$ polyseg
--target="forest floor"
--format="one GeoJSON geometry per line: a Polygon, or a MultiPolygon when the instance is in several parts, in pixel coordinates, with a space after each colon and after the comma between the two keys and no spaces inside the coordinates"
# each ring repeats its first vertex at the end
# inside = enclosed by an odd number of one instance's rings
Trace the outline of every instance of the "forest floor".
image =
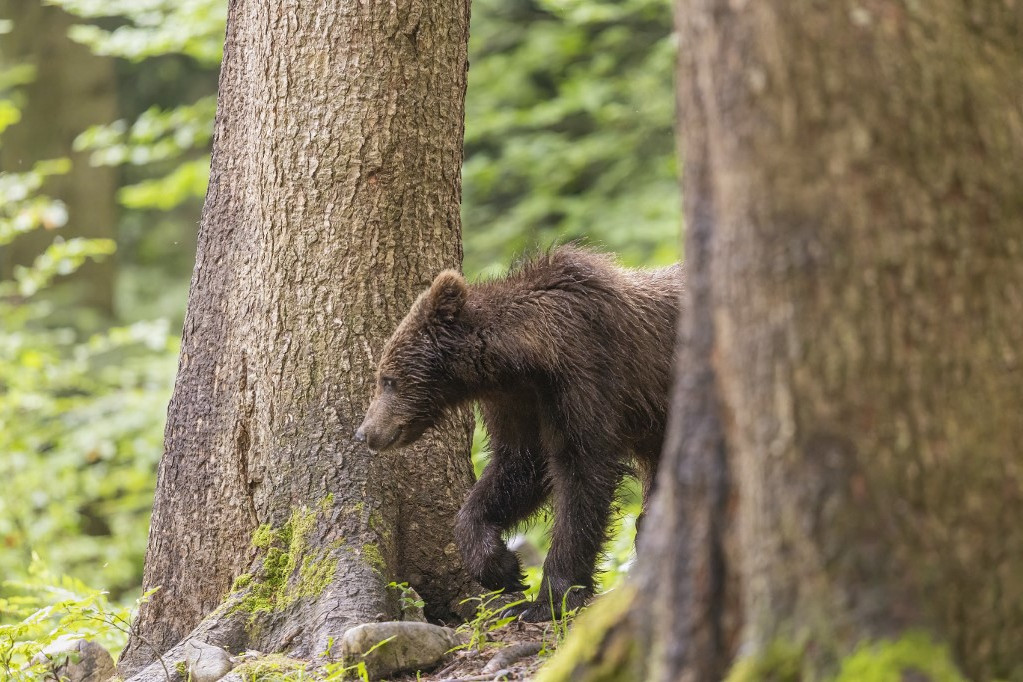
{"type": "Polygon", "coordinates": [[[564,637],[568,625],[563,623],[530,623],[514,621],[502,627],[478,634],[484,639],[482,646],[469,648],[450,653],[438,667],[429,674],[422,674],[417,678],[415,674],[395,678],[393,682],[410,682],[417,680],[424,682],[485,682],[511,680],[530,680],[564,637]],[[512,656],[515,660],[507,661],[508,654],[521,654],[512,656]]]}

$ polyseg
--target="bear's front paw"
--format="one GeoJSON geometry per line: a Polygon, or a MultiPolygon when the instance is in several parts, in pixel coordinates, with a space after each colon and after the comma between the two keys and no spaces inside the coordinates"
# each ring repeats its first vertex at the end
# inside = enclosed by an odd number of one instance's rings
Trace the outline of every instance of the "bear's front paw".
{"type": "Polygon", "coordinates": [[[470,569],[478,582],[489,590],[504,590],[505,593],[520,592],[525,589],[524,578],[517,556],[505,547],[502,547],[503,551],[496,552],[480,562],[475,570],[470,569]]]}

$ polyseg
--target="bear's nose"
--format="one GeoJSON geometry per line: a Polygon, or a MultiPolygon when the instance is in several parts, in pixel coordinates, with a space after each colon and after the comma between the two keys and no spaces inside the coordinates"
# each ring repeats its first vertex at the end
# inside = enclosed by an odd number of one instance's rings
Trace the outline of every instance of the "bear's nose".
{"type": "Polygon", "coordinates": [[[360,426],[355,433],[355,437],[356,441],[362,443],[366,441],[366,435],[364,429],[360,426]]]}

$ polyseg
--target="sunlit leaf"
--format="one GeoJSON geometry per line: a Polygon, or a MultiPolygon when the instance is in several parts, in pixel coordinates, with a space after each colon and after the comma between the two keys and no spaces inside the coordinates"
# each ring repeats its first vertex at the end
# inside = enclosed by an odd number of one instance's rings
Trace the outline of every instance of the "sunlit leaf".
{"type": "Polygon", "coordinates": [[[181,163],[167,176],[123,187],[118,193],[118,199],[126,207],[136,209],[168,210],[190,199],[202,198],[205,193],[209,178],[210,161],[207,157],[198,160],[181,163]]]}

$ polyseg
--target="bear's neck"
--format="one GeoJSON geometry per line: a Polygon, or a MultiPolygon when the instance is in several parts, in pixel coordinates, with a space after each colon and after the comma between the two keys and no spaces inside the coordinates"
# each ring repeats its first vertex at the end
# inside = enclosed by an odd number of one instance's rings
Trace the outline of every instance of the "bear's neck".
{"type": "Polygon", "coordinates": [[[506,394],[526,393],[543,388],[554,373],[564,355],[565,340],[557,334],[558,328],[544,323],[543,318],[529,309],[516,306],[502,306],[498,301],[473,301],[474,312],[468,322],[468,327],[473,330],[467,342],[467,347],[460,357],[456,374],[460,379],[466,400],[478,400],[497,393],[506,394]]]}

